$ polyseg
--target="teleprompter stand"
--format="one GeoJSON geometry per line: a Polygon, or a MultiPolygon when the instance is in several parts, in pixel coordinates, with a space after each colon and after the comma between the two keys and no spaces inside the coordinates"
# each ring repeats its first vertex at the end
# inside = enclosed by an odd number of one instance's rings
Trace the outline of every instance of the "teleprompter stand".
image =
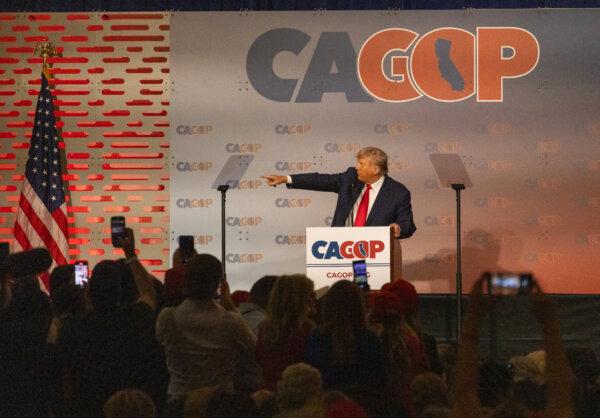
{"type": "Polygon", "coordinates": [[[239,187],[239,183],[255,156],[248,154],[239,154],[237,155],[232,155],[227,161],[219,174],[213,183],[212,188],[221,192],[221,257],[223,272],[223,276],[226,280],[226,219],[225,215],[226,211],[226,193],[230,188],[234,189],[239,187]]]}
{"type": "Polygon", "coordinates": [[[461,335],[462,307],[462,279],[461,226],[461,191],[468,187],[472,187],[472,183],[464,165],[458,154],[430,154],[430,158],[441,183],[445,187],[450,187],[455,191],[456,197],[456,306],[457,310],[456,331],[456,341],[460,342],[461,335]]]}
{"type": "Polygon", "coordinates": [[[226,184],[217,186],[217,190],[221,192],[221,257],[223,272],[223,276],[226,280],[226,232],[225,234],[226,220],[225,212],[226,204],[226,193],[230,186],[226,184]]]}

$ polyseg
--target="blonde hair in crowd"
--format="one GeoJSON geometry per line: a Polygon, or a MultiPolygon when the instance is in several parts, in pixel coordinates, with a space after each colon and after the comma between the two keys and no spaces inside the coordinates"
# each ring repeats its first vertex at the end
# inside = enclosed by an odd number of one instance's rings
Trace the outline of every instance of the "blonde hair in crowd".
{"type": "Polygon", "coordinates": [[[322,389],[322,377],[319,370],[305,363],[299,363],[289,366],[285,369],[277,383],[277,404],[283,412],[301,408],[312,398],[319,395],[322,389]]]}
{"type": "Polygon", "coordinates": [[[146,393],[137,389],[125,389],[115,393],[104,403],[103,412],[107,418],[122,418],[137,417],[152,418],[156,417],[156,410],[152,398],[146,393]]]}
{"type": "Polygon", "coordinates": [[[365,157],[370,157],[372,162],[376,166],[380,169],[382,175],[387,174],[388,170],[388,157],[386,153],[382,150],[378,148],[374,147],[364,147],[358,151],[356,158],[359,159],[365,157]]]}
{"type": "Polygon", "coordinates": [[[307,276],[300,274],[293,275],[283,275],[277,280],[272,290],[268,301],[266,318],[263,325],[263,329],[265,340],[268,345],[284,344],[288,337],[300,329],[304,325],[308,323],[312,328],[315,324],[307,317],[310,313],[313,302],[314,283],[307,276]]]}
{"type": "Polygon", "coordinates": [[[397,379],[409,374],[411,366],[411,360],[405,339],[405,334],[415,334],[413,330],[407,325],[401,317],[384,318],[381,323],[383,326],[383,331],[380,338],[384,350],[388,352],[390,360],[389,368],[392,375],[397,379]]]}
{"type": "Polygon", "coordinates": [[[209,386],[197,389],[189,393],[186,398],[184,405],[183,416],[185,418],[197,418],[205,416],[207,406],[211,398],[220,390],[219,386],[209,386]]]}

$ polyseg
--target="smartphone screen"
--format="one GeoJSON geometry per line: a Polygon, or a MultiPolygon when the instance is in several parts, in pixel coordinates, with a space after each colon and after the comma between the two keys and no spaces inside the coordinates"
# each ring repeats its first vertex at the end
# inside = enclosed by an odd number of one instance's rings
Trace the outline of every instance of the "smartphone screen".
{"type": "Polygon", "coordinates": [[[121,216],[117,216],[115,217],[111,217],[111,239],[113,247],[117,247],[117,248],[122,246],[122,240],[124,236],[125,230],[125,218],[121,216]]]}
{"type": "Polygon", "coordinates": [[[75,279],[75,285],[82,286],[87,283],[89,276],[88,261],[84,260],[79,260],[74,263],[75,279]]]}
{"type": "Polygon", "coordinates": [[[369,290],[369,286],[367,277],[366,260],[353,260],[353,272],[354,282],[363,290],[369,290]]]}
{"type": "Polygon", "coordinates": [[[491,288],[491,293],[494,295],[499,295],[508,296],[526,293],[529,292],[532,282],[531,278],[532,278],[531,274],[527,273],[496,272],[491,274],[490,282],[491,288]]]}
{"type": "Polygon", "coordinates": [[[194,236],[190,235],[179,235],[178,240],[181,258],[184,263],[190,259],[194,254],[194,236]]]}

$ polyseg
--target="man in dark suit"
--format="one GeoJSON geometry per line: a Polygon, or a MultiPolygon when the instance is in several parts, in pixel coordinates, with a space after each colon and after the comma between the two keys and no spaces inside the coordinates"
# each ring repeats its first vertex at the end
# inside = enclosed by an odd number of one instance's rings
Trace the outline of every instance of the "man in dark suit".
{"type": "Polygon", "coordinates": [[[357,152],[357,163],[355,168],[349,168],[344,173],[332,174],[308,173],[288,176],[274,175],[262,176],[267,180],[267,184],[273,186],[280,184],[285,184],[290,188],[336,192],[338,196],[337,204],[331,226],[389,226],[393,229],[395,238],[408,238],[417,230],[413,220],[410,193],[407,188],[387,175],[388,168],[386,152],[374,147],[366,147],[357,152]]]}

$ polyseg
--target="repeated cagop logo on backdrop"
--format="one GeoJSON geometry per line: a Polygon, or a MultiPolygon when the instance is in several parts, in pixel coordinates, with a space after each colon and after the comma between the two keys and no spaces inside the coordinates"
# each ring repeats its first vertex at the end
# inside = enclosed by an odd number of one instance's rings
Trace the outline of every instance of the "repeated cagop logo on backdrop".
{"type": "Polygon", "coordinates": [[[274,165],[275,170],[282,171],[294,171],[303,172],[307,171],[311,166],[312,168],[313,163],[306,161],[276,161],[274,165]]]}
{"type": "Polygon", "coordinates": [[[213,166],[213,161],[179,161],[173,164],[178,172],[205,172],[210,170],[213,166]]]}
{"type": "Polygon", "coordinates": [[[275,243],[279,245],[296,245],[305,244],[306,242],[306,236],[307,235],[304,234],[300,235],[276,235],[275,238],[275,243]]]}
{"type": "Polygon", "coordinates": [[[178,135],[209,135],[213,130],[213,125],[179,125],[174,129],[178,135]]]}
{"type": "Polygon", "coordinates": [[[364,145],[357,143],[332,142],[331,142],[326,142],[324,145],[325,152],[330,153],[355,153],[359,151],[364,145]]]}
{"type": "Polygon", "coordinates": [[[194,244],[197,245],[209,245],[214,240],[214,236],[209,234],[203,234],[199,235],[194,235],[194,244]]]}
{"type": "Polygon", "coordinates": [[[252,179],[248,180],[241,180],[227,181],[226,183],[229,187],[231,189],[250,190],[254,190],[259,188],[263,185],[263,181],[258,179],[252,179]]]}
{"type": "Polygon", "coordinates": [[[459,151],[461,146],[460,141],[442,141],[438,142],[428,142],[423,145],[424,150],[429,153],[437,153],[435,152],[444,153],[455,153],[459,151]]]}
{"type": "Polygon", "coordinates": [[[303,135],[308,134],[312,131],[312,127],[310,124],[306,124],[286,125],[280,124],[275,126],[274,130],[276,134],[283,135],[303,135]]]}
{"type": "Polygon", "coordinates": [[[393,159],[388,161],[388,168],[390,172],[398,172],[407,171],[411,165],[408,161],[398,160],[393,160],[393,159]]]}
{"type": "Polygon", "coordinates": [[[487,197],[481,197],[474,199],[474,206],[477,207],[482,208],[499,209],[503,209],[507,208],[511,206],[513,202],[511,198],[507,196],[489,196],[487,197]]]}
{"type": "Polygon", "coordinates": [[[214,202],[212,198],[203,197],[205,198],[176,198],[176,207],[183,209],[204,209],[210,207],[214,202]]]}
{"type": "Polygon", "coordinates": [[[374,125],[374,132],[377,134],[390,134],[399,135],[404,134],[408,132],[409,128],[408,124],[400,122],[397,123],[379,124],[374,125]]]}
{"type": "Polygon", "coordinates": [[[262,148],[264,144],[258,143],[227,143],[225,146],[225,152],[232,154],[237,154],[258,153],[262,148]]]}
{"type": "Polygon", "coordinates": [[[560,189],[562,185],[562,179],[557,177],[550,178],[544,177],[539,178],[529,178],[524,181],[525,186],[531,189],[538,190],[554,191],[560,189]]]}
{"type": "MultiPolygon", "coordinates": [[[[325,93],[344,93],[348,102],[372,102],[376,99],[387,102],[408,102],[424,96],[439,102],[458,102],[476,95],[477,102],[503,102],[504,79],[523,77],[534,70],[539,60],[540,48],[537,38],[526,29],[515,27],[477,27],[475,34],[461,28],[441,27],[421,35],[406,28],[390,28],[372,34],[362,45],[357,55],[347,32],[321,32],[294,101],[298,103],[319,103],[325,93]]],[[[299,55],[313,38],[301,30],[290,28],[276,28],[263,33],[252,44],[247,52],[246,68],[249,81],[257,92],[267,99],[279,102],[291,102],[299,79],[280,77],[274,66],[275,57],[283,51],[299,55]]]]}
{"type": "Polygon", "coordinates": [[[312,199],[308,198],[275,198],[275,206],[278,208],[306,208],[312,205],[312,199]]]}
{"type": "Polygon", "coordinates": [[[228,253],[225,258],[227,263],[235,264],[244,263],[259,263],[263,258],[263,253],[228,253]]]}
{"type": "Polygon", "coordinates": [[[456,217],[452,215],[429,215],[424,217],[422,224],[428,226],[435,226],[452,227],[456,225],[456,217]]]}
{"type": "Polygon", "coordinates": [[[562,216],[557,214],[533,214],[527,216],[523,218],[522,222],[524,225],[528,225],[546,227],[555,227],[561,225],[563,220],[562,216]]]}
{"type": "Polygon", "coordinates": [[[258,216],[250,216],[246,217],[226,217],[226,225],[229,226],[252,227],[258,227],[263,221],[262,217],[258,216]]]}
{"type": "Polygon", "coordinates": [[[534,264],[551,265],[557,264],[564,261],[564,254],[557,252],[542,252],[538,253],[534,252],[528,252],[523,258],[525,262],[534,264]]]}

